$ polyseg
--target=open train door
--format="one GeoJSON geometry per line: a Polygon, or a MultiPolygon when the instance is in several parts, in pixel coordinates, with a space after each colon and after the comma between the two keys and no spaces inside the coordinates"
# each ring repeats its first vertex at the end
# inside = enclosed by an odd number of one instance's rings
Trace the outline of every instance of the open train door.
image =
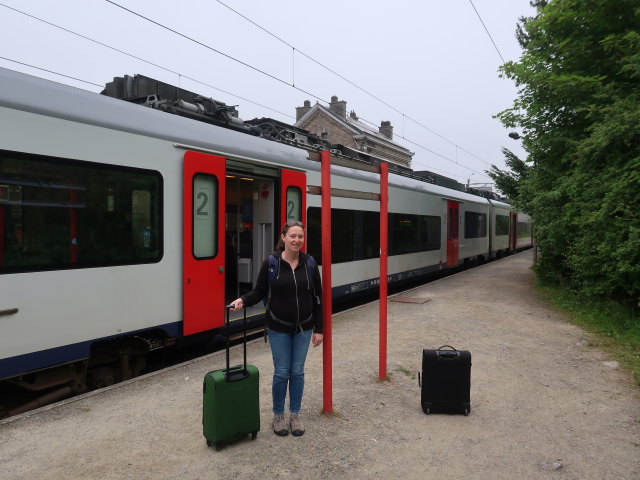
{"type": "Polygon", "coordinates": [[[447,236],[447,267],[456,266],[458,263],[459,235],[459,202],[452,201],[448,201],[448,213],[447,236]]]}
{"type": "Polygon", "coordinates": [[[187,335],[222,326],[224,322],[225,268],[225,182],[226,160],[222,157],[189,151],[184,154],[183,247],[183,334],[187,335]]]}
{"type": "MultiPolygon", "coordinates": [[[[306,177],[306,173],[284,169],[281,169],[281,196],[280,200],[281,208],[281,225],[277,226],[277,232],[281,232],[282,227],[288,220],[301,221],[306,227],[306,192],[307,186],[306,177]]],[[[302,250],[306,251],[306,242],[302,250]]]]}

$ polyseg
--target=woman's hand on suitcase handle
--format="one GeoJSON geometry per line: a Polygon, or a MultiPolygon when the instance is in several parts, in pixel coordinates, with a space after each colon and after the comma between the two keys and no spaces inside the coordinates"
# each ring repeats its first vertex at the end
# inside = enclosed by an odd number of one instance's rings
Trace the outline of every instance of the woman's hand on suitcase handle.
{"type": "Polygon", "coordinates": [[[232,306],[231,311],[236,311],[242,309],[244,306],[242,298],[239,298],[230,303],[230,306],[232,306]]]}

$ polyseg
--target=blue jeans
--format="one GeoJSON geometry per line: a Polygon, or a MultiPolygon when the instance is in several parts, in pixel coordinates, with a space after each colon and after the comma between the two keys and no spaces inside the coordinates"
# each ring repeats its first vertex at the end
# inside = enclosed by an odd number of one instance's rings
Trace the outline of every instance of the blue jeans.
{"type": "Polygon", "coordinates": [[[284,413],[287,385],[289,388],[289,407],[291,413],[296,413],[300,411],[304,385],[304,366],[313,330],[304,331],[303,333],[289,334],[268,329],[268,337],[271,348],[274,365],[274,371],[272,388],[273,406],[274,415],[284,413]]]}

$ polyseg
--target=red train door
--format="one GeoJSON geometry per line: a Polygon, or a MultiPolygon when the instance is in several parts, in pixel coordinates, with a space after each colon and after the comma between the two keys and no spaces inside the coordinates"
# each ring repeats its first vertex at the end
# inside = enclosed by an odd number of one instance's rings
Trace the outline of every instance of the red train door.
{"type": "Polygon", "coordinates": [[[225,181],[226,163],[225,158],[196,152],[186,152],[184,156],[183,245],[183,334],[187,335],[222,326],[224,322],[225,266],[225,181]]]}
{"type": "Polygon", "coordinates": [[[515,250],[517,246],[517,213],[510,212],[510,219],[509,242],[509,247],[511,250],[515,250]]]}
{"type": "Polygon", "coordinates": [[[448,210],[447,241],[447,266],[456,266],[458,263],[459,235],[459,203],[454,201],[448,201],[448,210]]]}
{"type": "MultiPolygon", "coordinates": [[[[281,195],[280,202],[281,206],[280,219],[281,224],[276,228],[279,233],[282,227],[287,221],[296,220],[301,221],[306,227],[306,192],[307,186],[305,173],[285,169],[281,169],[281,195]]],[[[302,250],[306,251],[306,242],[302,250]]]]}

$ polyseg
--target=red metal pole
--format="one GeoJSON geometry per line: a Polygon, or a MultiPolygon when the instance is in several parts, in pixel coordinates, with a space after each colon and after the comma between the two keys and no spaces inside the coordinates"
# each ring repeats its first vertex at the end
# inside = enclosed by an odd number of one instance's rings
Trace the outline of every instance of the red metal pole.
{"type": "Polygon", "coordinates": [[[323,330],[323,410],[325,414],[332,412],[332,293],[331,268],[332,264],[331,251],[331,190],[330,151],[321,151],[321,191],[322,197],[321,220],[322,266],[322,278],[323,330]]]}
{"type": "Polygon", "coordinates": [[[388,163],[381,163],[380,166],[380,287],[379,310],[380,319],[379,350],[379,379],[384,381],[387,377],[387,307],[388,285],[388,271],[387,267],[388,245],[388,163]]]}

